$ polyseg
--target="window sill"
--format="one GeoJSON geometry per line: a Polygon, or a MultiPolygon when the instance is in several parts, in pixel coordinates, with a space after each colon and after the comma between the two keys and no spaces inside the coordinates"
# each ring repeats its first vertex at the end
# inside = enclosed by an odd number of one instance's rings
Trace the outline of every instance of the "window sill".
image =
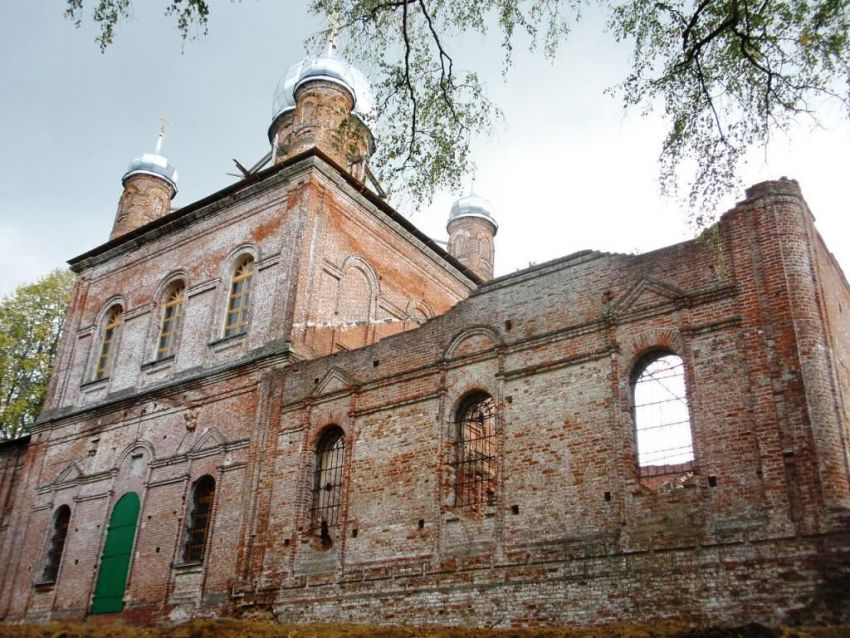
{"type": "Polygon", "coordinates": [[[203,561],[196,561],[192,562],[176,562],[172,563],[172,568],[180,572],[200,572],[203,568],[203,561]]]}
{"type": "Polygon", "coordinates": [[[33,584],[35,590],[39,592],[44,592],[53,590],[55,586],[55,580],[51,580],[49,581],[38,581],[33,584]]]}
{"type": "Polygon", "coordinates": [[[237,345],[247,336],[247,330],[239,333],[217,339],[208,343],[208,347],[217,352],[221,352],[237,345]]]}
{"type": "Polygon", "coordinates": [[[83,392],[93,392],[106,387],[108,383],[110,378],[109,376],[107,376],[94,380],[88,381],[81,384],[80,387],[83,392]]]}
{"type": "Polygon", "coordinates": [[[688,461],[683,463],[663,465],[638,467],[638,478],[644,478],[680,474],[687,472],[695,472],[696,466],[695,461],[688,461]]]}
{"type": "Polygon", "coordinates": [[[175,354],[170,354],[170,355],[141,364],[141,371],[152,373],[165,369],[171,366],[175,358],[175,354]]]}

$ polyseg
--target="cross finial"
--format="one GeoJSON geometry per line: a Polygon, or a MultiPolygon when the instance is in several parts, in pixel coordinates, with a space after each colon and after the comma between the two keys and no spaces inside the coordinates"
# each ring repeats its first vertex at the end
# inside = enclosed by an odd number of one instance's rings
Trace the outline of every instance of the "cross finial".
{"type": "Polygon", "coordinates": [[[160,116],[160,125],[156,147],[156,153],[159,154],[161,150],[163,140],[166,129],[169,123],[168,117],[164,114],[160,116]]]}

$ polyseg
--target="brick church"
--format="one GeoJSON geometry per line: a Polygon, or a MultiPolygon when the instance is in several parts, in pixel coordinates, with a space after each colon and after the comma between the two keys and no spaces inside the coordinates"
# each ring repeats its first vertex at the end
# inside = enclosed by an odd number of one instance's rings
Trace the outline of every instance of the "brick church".
{"type": "Polygon", "coordinates": [[[0,618],[7,622],[113,617],[116,622],[170,622],[212,615],[261,615],[291,622],[326,621],[514,626],[682,618],[715,623],[850,621],[850,286],[820,236],[796,181],[759,183],[703,237],[639,256],[584,251],[493,279],[495,216],[490,202],[471,194],[458,200],[449,214],[447,248],[425,235],[381,198],[367,165],[375,143],[366,123],[369,83],[333,51],[295,65],[277,87],[268,167],[246,172],[238,183],[172,212],[178,174],[159,149],[130,163],[109,241],[69,261],[78,278],[44,411],[28,437],[0,444],[0,618]]]}

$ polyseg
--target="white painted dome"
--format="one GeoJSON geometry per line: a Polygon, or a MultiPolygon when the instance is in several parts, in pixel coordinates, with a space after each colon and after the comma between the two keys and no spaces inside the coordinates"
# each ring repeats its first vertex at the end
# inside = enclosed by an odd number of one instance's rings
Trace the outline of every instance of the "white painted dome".
{"type": "Polygon", "coordinates": [[[147,174],[162,178],[172,186],[176,195],[178,176],[176,168],[165,156],[158,153],[144,153],[131,161],[126,172],[122,178],[122,183],[126,181],[130,176],[138,174],[147,174]]]}
{"type": "Polygon", "coordinates": [[[467,217],[477,217],[485,219],[491,223],[498,230],[498,225],[494,217],[494,209],[493,205],[489,200],[474,194],[470,194],[462,197],[455,201],[451,208],[449,219],[449,223],[456,219],[467,217]]]}
{"type": "Polygon", "coordinates": [[[370,83],[361,71],[333,52],[327,52],[318,56],[309,56],[292,66],[279,82],[273,98],[273,120],[282,114],[295,108],[295,93],[298,87],[311,80],[322,80],[340,85],[352,95],[354,102],[353,113],[361,118],[370,114],[374,106],[370,83]]]}

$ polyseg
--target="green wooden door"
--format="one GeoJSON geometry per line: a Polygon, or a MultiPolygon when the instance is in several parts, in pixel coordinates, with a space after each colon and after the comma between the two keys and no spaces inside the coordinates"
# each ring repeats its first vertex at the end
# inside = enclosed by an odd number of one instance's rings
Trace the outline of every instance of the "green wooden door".
{"type": "Polygon", "coordinates": [[[122,496],[114,506],[110,520],[100,564],[91,611],[94,614],[119,612],[123,610],[123,600],[135,535],[140,506],[139,496],[133,492],[128,492],[122,496]]]}

